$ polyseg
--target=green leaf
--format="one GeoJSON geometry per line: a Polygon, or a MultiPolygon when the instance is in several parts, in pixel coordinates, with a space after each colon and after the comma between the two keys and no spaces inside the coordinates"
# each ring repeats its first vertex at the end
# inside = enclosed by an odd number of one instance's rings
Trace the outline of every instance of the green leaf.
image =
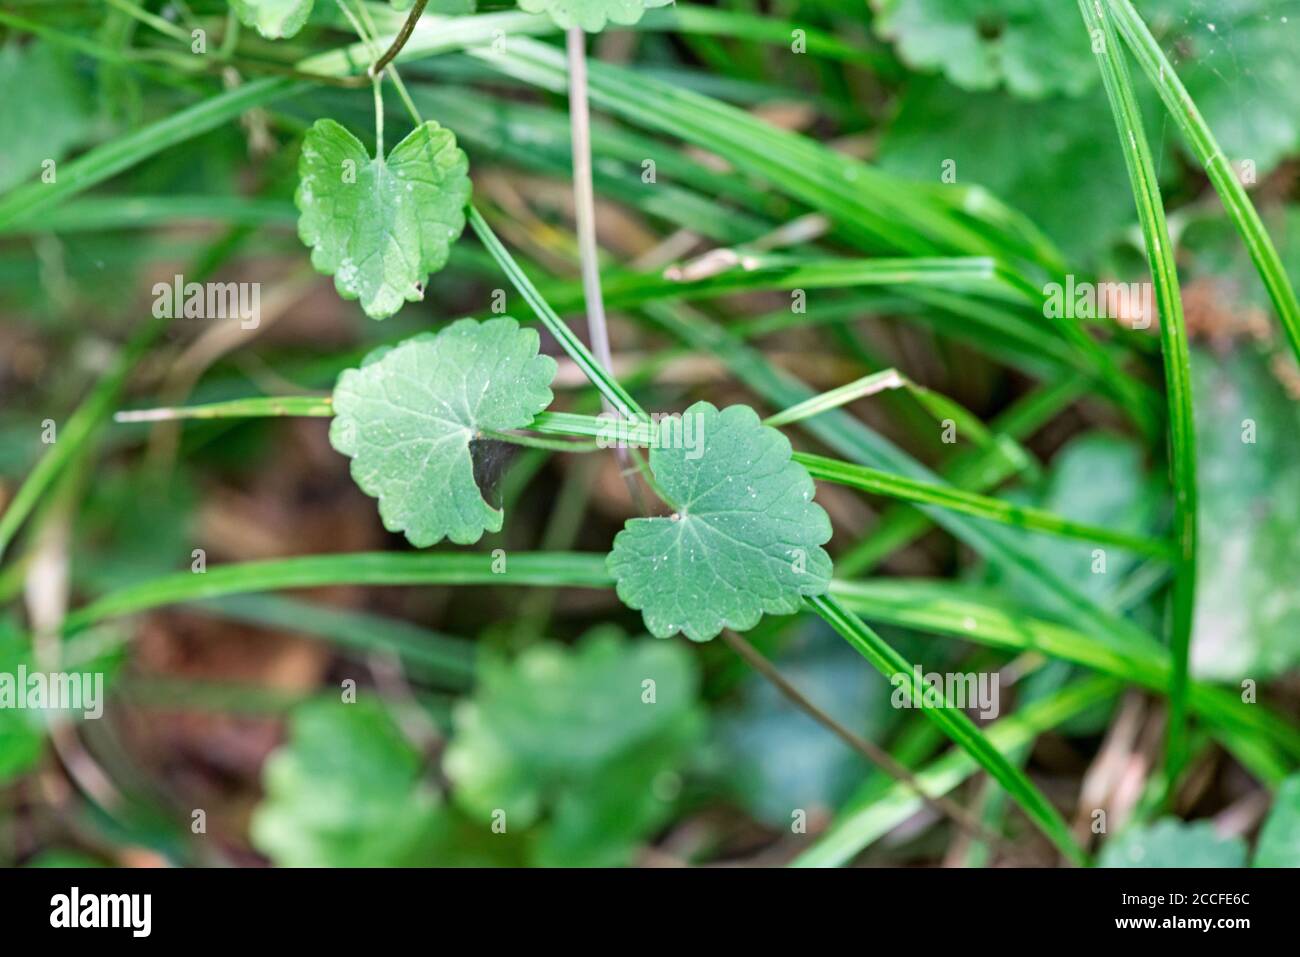
{"type": "Polygon", "coordinates": [[[433,843],[439,821],[440,802],[436,791],[422,780],[422,759],[380,704],[364,698],[353,704],[317,700],[299,707],[292,716],[289,741],[270,756],[262,772],[266,797],[254,813],[250,832],[254,844],[278,865],[292,867],[358,866],[401,866],[424,862],[433,843]]]}
{"type": "Polygon", "coordinates": [[[830,584],[831,560],[820,546],[832,536],[829,517],[813,500],[814,485],[806,469],[791,460],[791,443],[778,431],[763,424],[748,406],[733,406],[721,411],[708,402],[698,402],[685,411],[677,435],[670,419],[660,420],[658,446],[651,449],[649,461],[657,486],[674,511],[673,516],[631,519],[616,537],[607,565],[617,581],[618,596],[626,605],[642,611],[648,631],[661,638],[681,632],[696,642],[710,640],[726,626],[743,632],[755,626],[763,614],[791,614],[801,609],[803,596],[822,594],[830,584]]]}
{"type": "Polygon", "coordinates": [[[231,4],[243,25],[255,28],[264,37],[272,39],[292,37],[303,27],[312,11],[314,0],[231,0],[231,4]]]}
{"type": "MultiPolygon", "coordinates": [[[[1165,15],[1148,14],[1165,52],[1229,161],[1252,160],[1259,177],[1270,171],[1300,144],[1300,62],[1294,54],[1300,41],[1300,4],[1292,0],[1237,0],[1231,3],[1204,4],[1190,0],[1177,0],[1156,5],[1168,8],[1165,15]]],[[[1145,15],[1148,5],[1140,4],[1145,15]]]]}
{"type": "Polygon", "coordinates": [[[421,301],[426,278],[446,265],[451,245],[465,228],[464,208],[471,194],[467,156],[457,147],[454,135],[433,121],[424,122],[393,148],[387,158],[371,158],[360,141],[336,121],[321,118],[309,129],[303,144],[295,201],[300,211],[299,236],[312,250],[311,262],[318,271],[334,276],[336,289],[344,299],[358,299],[369,317],[381,320],[397,312],[405,301],[421,301]]]}
{"type": "Polygon", "coordinates": [[[985,90],[1004,84],[1013,94],[1036,99],[1059,92],[1075,96],[1092,87],[1096,78],[1090,63],[1087,35],[1080,31],[1076,11],[1067,3],[1042,3],[1037,0],[877,0],[875,27],[879,35],[894,42],[902,59],[918,70],[941,70],[952,83],[970,90],[985,90]]]}
{"type": "Polygon", "coordinates": [[[1107,842],[1100,853],[1098,864],[1103,867],[1184,868],[1212,867],[1217,868],[1236,868],[1245,866],[1247,849],[1245,843],[1238,837],[1220,838],[1208,822],[1185,823],[1172,819],[1165,819],[1148,826],[1131,827],[1107,842]]]}
{"type": "Polygon", "coordinates": [[[549,642],[533,646],[512,661],[486,660],[473,698],[461,702],[454,713],[454,733],[443,764],[453,783],[455,800],[467,813],[485,822],[504,810],[507,829],[537,827],[536,864],[572,866],[609,866],[627,863],[636,845],[664,821],[671,809],[676,780],[691,747],[700,739],[704,717],[698,703],[698,674],[692,655],[680,644],[630,641],[609,628],[587,636],[573,649],[549,642]]]}
{"type": "MultiPolygon", "coordinates": [[[[1115,186],[1125,180],[1124,161],[1112,138],[1113,123],[1104,97],[1097,95],[1073,99],[1055,98],[1037,102],[1020,101],[999,92],[964,92],[938,79],[918,79],[911,82],[878,148],[881,169],[913,179],[937,183],[945,169],[951,168],[958,185],[979,184],[1030,217],[1072,258],[1092,254],[1134,221],[1132,198],[1115,186]]],[[[1084,33],[1075,9],[1064,5],[1073,18],[1075,32],[1084,33]]]]}
{"type": "Polygon", "coordinates": [[[351,475],[364,492],[379,499],[379,511],[387,530],[404,532],[413,545],[424,548],[446,538],[461,545],[477,541],[485,531],[500,531],[503,513],[484,501],[475,480],[470,444],[485,430],[500,431],[524,427],[553,400],[549,385],[557,370],[553,358],[538,354],[539,336],[533,329],[521,329],[512,317],[500,317],[481,323],[465,318],[435,334],[421,334],[393,347],[378,348],[364,360],[360,369],[346,370],[339,379],[332,398],[336,415],[330,430],[330,441],[339,452],[352,457],[351,475]]]}
{"type": "Polygon", "coordinates": [[[1294,570],[1300,566],[1300,500],[1294,492],[1300,485],[1300,447],[1294,439],[1300,430],[1300,405],[1288,397],[1263,358],[1244,347],[1224,356],[1197,349],[1192,356],[1197,429],[1201,543],[1198,554],[1199,573],[1192,659],[1197,676],[1233,681],[1246,676],[1261,679],[1282,673],[1300,661],[1300,595],[1294,587],[1294,570]]]}
{"type": "Polygon", "coordinates": [[[1275,795],[1272,809],[1264,824],[1259,836],[1254,862],[1256,867],[1300,867],[1300,775],[1292,775],[1282,782],[1275,795]]]}
{"type": "MultiPolygon", "coordinates": [[[[46,730],[39,722],[40,713],[0,706],[0,785],[18,777],[36,765],[41,758],[46,730]]],[[[30,650],[18,631],[5,620],[0,619],[0,674],[15,676],[19,663],[31,667],[30,650]]]]}
{"type": "Polygon", "coordinates": [[[7,191],[42,170],[45,160],[59,161],[90,132],[92,120],[84,94],[69,60],[60,52],[38,41],[22,47],[10,41],[0,48],[0,88],[11,93],[0,98],[0,129],[6,130],[4,148],[0,152],[0,192],[7,191]]]}
{"type": "Polygon", "coordinates": [[[646,9],[665,6],[675,0],[519,0],[520,9],[533,14],[547,13],[561,29],[580,28],[589,32],[597,32],[603,29],[608,22],[620,25],[630,25],[638,22],[646,9]]]}
{"type": "MultiPolygon", "coordinates": [[[[1178,237],[1179,262],[1187,261],[1186,273],[1202,290],[1211,292],[1208,311],[1212,320],[1209,331],[1212,337],[1226,340],[1245,333],[1269,335],[1267,313],[1271,309],[1270,296],[1233,221],[1224,215],[1192,219],[1178,237]]],[[[1265,211],[1264,222],[1277,244],[1281,274],[1292,282],[1300,282],[1300,206],[1278,206],[1265,211]]]]}

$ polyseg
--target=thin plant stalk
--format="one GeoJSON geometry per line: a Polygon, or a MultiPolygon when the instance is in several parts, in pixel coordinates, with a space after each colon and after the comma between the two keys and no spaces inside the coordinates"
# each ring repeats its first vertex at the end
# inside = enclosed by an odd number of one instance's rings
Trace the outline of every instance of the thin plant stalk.
{"type": "Polygon", "coordinates": [[[591,148],[590,115],[587,92],[586,33],[579,27],[567,31],[567,46],[569,70],[569,100],[575,216],[582,282],[592,351],[606,371],[612,370],[612,358],[601,286],[596,230],[591,148]]]}
{"type": "MultiPolygon", "coordinates": [[[[577,27],[568,29],[566,38],[569,70],[569,103],[575,220],[582,285],[586,309],[588,335],[593,353],[605,371],[612,374],[613,363],[601,283],[592,168],[590,113],[587,91],[586,32],[577,27]]],[[[629,451],[621,446],[615,449],[620,471],[636,510],[644,515],[645,510],[629,451]]],[[[614,406],[602,394],[602,405],[606,413],[616,412],[614,406]]]]}

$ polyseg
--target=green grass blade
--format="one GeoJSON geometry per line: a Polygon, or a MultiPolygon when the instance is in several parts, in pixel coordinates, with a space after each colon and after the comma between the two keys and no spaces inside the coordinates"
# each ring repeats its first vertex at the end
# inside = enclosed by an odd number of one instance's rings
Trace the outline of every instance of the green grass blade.
{"type": "Polygon", "coordinates": [[[918,504],[935,505],[968,515],[1026,529],[1032,529],[1090,543],[1115,545],[1140,554],[1159,557],[1171,557],[1172,549],[1169,543],[1074,521],[1042,509],[1020,505],[942,484],[919,480],[814,454],[796,452],[793,459],[806,467],[814,478],[847,486],[869,493],[918,504]]]}
{"type": "Polygon", "coordinates": [[[1280,260],[1278,253],[1246,191],[1193,100],[1139,14],[1128,0],[1107,0],[1108,7],[1129,48],[1163,100],[1167,110],[1194,154],[1204,167],[1229,216],[1236,226],[1274,305],[1293,351],[1300,360],[1300,303],[1280,260]]]}
{"type": "Polygon", "coordinates": [[[770,255],[749,255],[737,249],[735,266],[697,279],[668,278],[660,275],[622,274],[610,288],[611,301],[621,305],[642,303],[658,298],[705,299],[736,292],[772,290],[929,286],[979,292],[1022,305],[1027,301],[1022,291],[1008,280],[991,257],[926,257],[859,259],[816,259],[770,255]]]}
{"type": "Polygon", "coordinates": [[[1178,544],[1173,591],[1172,629],[1169,643],[1173,664],[1167,746],[1168,779],[1175,782],[1186,758],[1188,663],[1195,602],[1197,529],[1197,476],[1189,349],[1173,252],[1153,162],[1123,53],[1110,18],[1101,16],[1095,0],[1079,0],[1079,6],[1090,35],[1101,29],[1105,42],[1094,46],[1115,120],[1143,233],[1148,260],[1154,282],[1164,361],[1169,423],[1171,472],[1175,506],[1175,537],[1178,544]]]}
{"type": "Polygon", "coordinates": [[[88,196],[54,210],[45,210],[35,217],[24,217],[0,230],[4,233],[67,233],[151,228],[180,221],[208,220],[227,224],[257,226],[270,225],[295,226],[298,214],[291,203],[278,200],[200,194],[180,196],[88,196]]]}
{"type": "MultiPolygon", "coordinates": [[[[867,572],[891,554],[912,542],[930,527],[930,519],[925,513],[909,506],[900,505],[886,512],[872,532],[836,559],[836,573],[842,577],[850,578],[867,572]]],[[[1016,441],[1025,439],[1086,393],[1085,382],[1078,376],[1060,380],[1028,394],[995,420],[990,427],[994,435],[1016,441]]],[[[986,491],[1013,475],[1011,460],[1000,450],[985,448],[953,460],[942,472],[944,478],[953,486],[973,491],[986,491]]]]}
{"type": "MultiPolygon", "coordinates": [[[[924,713],[939,725],[950,738],[964,750],[1000,784],[1051,842],[1071,861],[1080,865],[1088,864],[1088,856],[1075,840],[1062,816],[1021,769],[1011,763],[962,711],[948,707],[924,707],[924,713]]],[[[901,674],[907,678],[909,691],[915,683],[912,666],[908,661],[834,598],[827,596],[808,598],[809,603],[847,642],[889,680],[901,674]]]]}
{"type": "Polygon", "coordinates": [[[0,230],[50,207],[99,183],[153,155],[207,132],[250,109],[302,90],[306,87],[280,78],[253,81],[211,97],[149,125],[116,138],[58,167],[56,182],[29,182],[0,199],[0,230]]]}
{"type": "MultiPolygon", "coordinates": [[[[1120,641],[1102,641],[1067,626],[1045,621],[1007,602],[949,582],[900,579],[875,579],[867,581],[834,581],[831,592],[848,609],[869,620],[974,642],[985,646],[1017,652],[1036,652],[1090,668],[1120,680],[1168,694],[1171,683],[1171,663],[1168,651],[1160,647],[1136,647],[1120,641]]],[[[1189,690],[1190,709],[1216,725],[1243,734],[1266,737],[1300,760],[1300,732],[1286,719],[1259,704],[1247,704],[1225,689],[1203,682],[1191,682],[1189,690]]]]}
{"type": "Polygon", "coordinates": [[[476,649],[472,642],[433,632],[404,620],[352,609],[311,602],[280,595],[258,594],[239,594],[206,600],[194,606],[198,611],[229,620],[324,638],[339,647],[362,653],[381,651],[400,655],[405,665],[422,676],[456,687],[467,687],[474,678],[476,649]]]}
{"type": "Polygon", "coordinates": [[[334,414],[331,396],[263,396],[181,407],[165,407],[119,411],[114,416],[114,422],[125,423],[154,422],[187,419],[208,420],[213,419],[283,417],[330,417],[334,414]]]}
{"type": "Polygon", "coordinates": [[[612,377],[549,305],[526,274],[506,249],[476,208],[471,205],[468,209],[468,220],[476,234],[511,282],[525,299],[544,326],[548,329],[586,377],[621,415],[629,419],[647,418],[646,414],[620,384],[612,377]]]}
{"type": "Polygon", "coordinates": [[[125,347],[110,372],[98,382],[76,410],[57,430],[56,439],[26,478],[0,518],[0,557],[2,557],[15,536],[42,496],[69,464],[85,451],[102,421],[107,417],[129,375],[162,329],[163,322],[154,320],[142,327],[125,347]]]}
{"type": "Polygon", "coordinates": [[[883,391],[904,388],[908,383],[896,369],[890,368],[873,373],[789,407],[765,419],[764,424],[775,427],[796,423],[883,391]]]}
{"type": "Polygon", "coordinates": [[[308,556],[209,567],[204,573],[181,572],[121,588],[68,615],[64,631],[71,634],[104,620],[172,604],[210,599],[228,595],[345,584],[362,585],[495,585],[612,588],[603,553],[510,553],[501,571],[494,571],[495,559],[489,554],[444,553],[440,552],[404,553],[374,552],[308,556]]]}

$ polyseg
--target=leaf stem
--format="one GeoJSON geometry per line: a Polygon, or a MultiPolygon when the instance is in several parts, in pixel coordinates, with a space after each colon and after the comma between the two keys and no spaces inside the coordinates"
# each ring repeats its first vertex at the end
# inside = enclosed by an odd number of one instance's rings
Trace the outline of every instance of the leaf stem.
{"type": "Polygon", "coordinates": [[[581,453],[597,451],[600,447],[595,441],[569,441],[558,439],[551,439],[519,432],[506,432],[484,429],[480,434],[484,438],[531,448],[570,453],[581,453]]]}
{"type": "Polygon", "coordinates": [[[381,166],[385,162],[384,139],[384,109],[382,93],[382,75],[374,75],[373,80],[373,86],[375,117],[376,139],[376,160],[381,166]]]}
{"type": "Polygon", "coordinates": [[[398,55],[409,39],[427,4],[427,0],[417,0],[412,8],[398,33],[388,48],[372,65],[369,71],[371,76],[378,76],[398,55]]]}

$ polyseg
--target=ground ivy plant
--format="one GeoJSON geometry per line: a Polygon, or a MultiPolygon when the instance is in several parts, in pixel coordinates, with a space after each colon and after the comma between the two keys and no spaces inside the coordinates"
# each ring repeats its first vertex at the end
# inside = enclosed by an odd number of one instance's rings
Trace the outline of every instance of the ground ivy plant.
{"type": "MultiPolygon", "coordinates": [[[[701,401],[684,412],[703,444],[689,449],[667,439],[677,418],[650,427],[649,482],[671,514],[630,520],[615,540],[608,562],[620,599],[642,614],[651,635],[707,641],[726,627],[748,631],[766,614],[794,614],[808,597],[826,592],[832,563],[822,546],[831,536],[830,520],[814,499],[813,479],[792,457],[789,441],[745,405],[723,409],[701,401]]],[[[467,545],[502,527],[503,513],[484,500],[475,479],[472,445],[480,440],[514,440],[507,432],[526,428],[551,403],[555,361],[539,353],[539,335],[505,316],[480,323],[469,319],[376,351],[340,377],[333,393],[331,444],[352,459],[351,474],[361,489],[378,500],[383,525],[421,548],[446,540],[467,545]]],[[[420,300],[427,275],[443,267],[464,226],[471,189],[467,161],[450,130],[424,119],[385,157],[383,153],[383,102],[378,76],[375,81],[376,156],[371,157],[359,139],[334,119],[318,119],[305,135],[299,167],[299,233],[317,270],[332,275],[341,297],[358,300],[370,318],[387,319],[407,301],[420,300]]],[[[634,23],[654,0],[521,0],[525,10],[547,12],[560,27],[599,30],[607,22],[634,23]]],[[[560,339],[580,363],[600,367],[577,339],[560,339]]]]}

